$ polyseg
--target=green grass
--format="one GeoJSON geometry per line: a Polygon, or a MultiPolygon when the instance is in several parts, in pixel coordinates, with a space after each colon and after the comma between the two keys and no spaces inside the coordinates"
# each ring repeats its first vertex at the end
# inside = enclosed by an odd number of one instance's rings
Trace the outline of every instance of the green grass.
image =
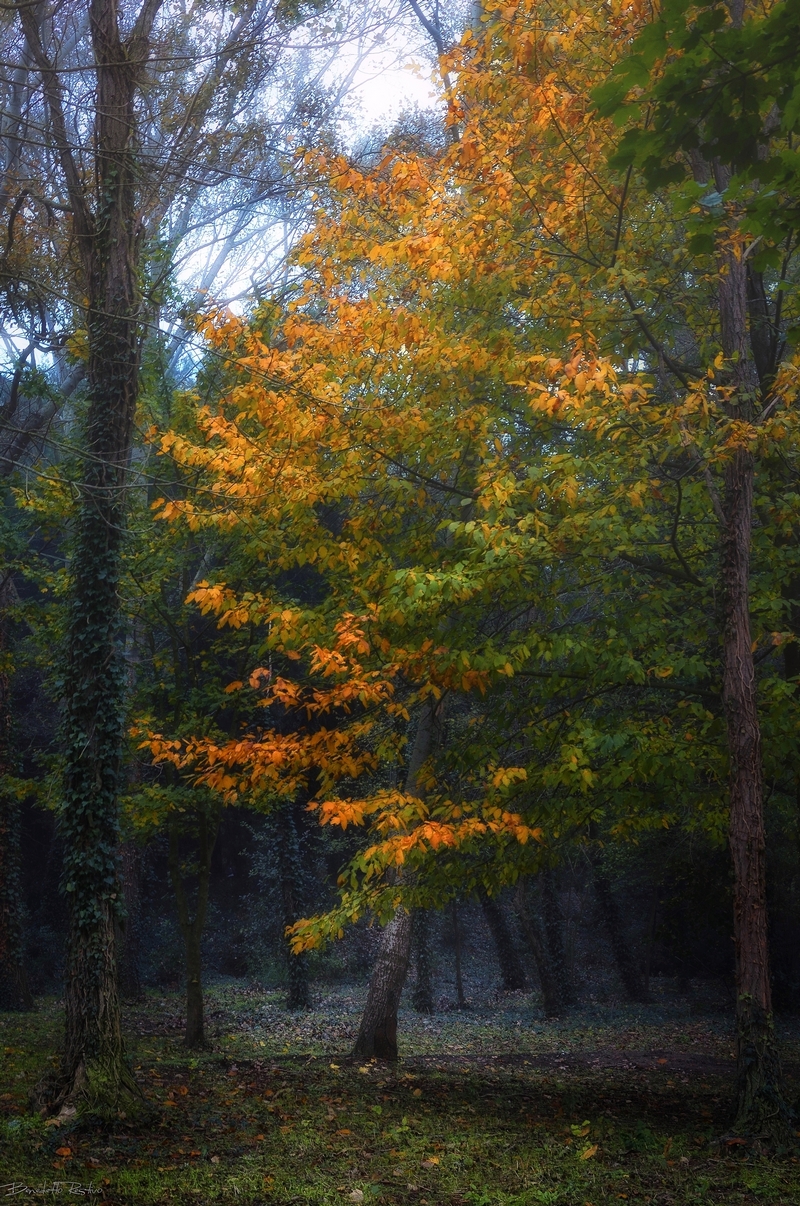
{"type": "MultiPolygon", "coordinates": [[[[800,1201],[800,1164],[795,1156],[769,1157],[752,1146],[725,1142],[730,1106],[730,1036],[726,1021],[663,1008],[582,1010],[562,1024],[545,1024],[526,997],[499,1008],[440,1015],[429,1021],[410,1014],[403,1017],[404,1055],[398,1067],[352,1063],[344,1056],[358,1007],[358,995],[333,991],[320,1009],[298,1016],[284,1013],[275,994],[224,987],[208,993],[212,1049],[194,1056],[183,1050],[176,1024],[180,999],[157,997],[127,1014],[132,1063],[153,1112],[149,1123],[132,1126],[122,1120],[110,1130],[71,1123],[55,1127],[26,1112],[29,1091],[56,1048],[61,1014],[53,1001],[31,1015],[0,1015],[0,1107],[0,1183],[42,1188],[61,1182],[64,1197],[70,1184],[100,1190],[91,1201],[134,1206],[219,1203],[397,1204],[469,1206],[577,1206],[636,1203],[664,1206],[747,1203],[794,1206],[800,1201]]],[[[790,1065],[797,1048],[797,1034],[784,1035],[790,1065]]]]}

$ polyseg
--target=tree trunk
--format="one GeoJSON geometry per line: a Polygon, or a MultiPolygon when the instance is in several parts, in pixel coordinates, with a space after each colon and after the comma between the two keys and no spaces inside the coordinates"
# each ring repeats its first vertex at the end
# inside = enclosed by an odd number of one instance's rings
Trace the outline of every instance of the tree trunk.
{"type": "Polygon", "coordinates": [[[141,970],[141,904],[140,893],[141,851],[136,841],[128,840],[122,844],[121,854],[122,883],[125,917],[119,928],[118,941],[119,949],[118,972],[121,997],[126,1000],[134,1001],[142,999],[141,970]]]}
{"type": "MultiPolygon", "coordinates": [[[[769,959],[761,741],[749,606],[750,555],[753,514],[754,462],[750,450],[740,441],[731,443],[725,468],[721,570],[723,593],[723,690],[730,768],[730,844],[734,876],[734,931],[737,997],[736,1025],[738,1096],[735,1126],[738,1131],[762,1134],[783,1145],[793,1133],[782,1089],[782,1077],[773,1027],[769,959]]],[[[753,338],[759,335],[749,328],[747,265],[732,229],[725,232],[718,249],[719,279],[718,287],[721,340],[728,367],[728,384],[732,387],[728,409],[731,419],[753,422],[760,386],[753,355],[753,338]]],[[[715,165],[715,181],[721,193],[731,177],[727,168],[715,165]]]]}
{"type": "Polygon", "coordinates": [[[194,917],[191,916],[188,897],[182,873],[179,852],[179,835],[177,823],[171,823],[169,833],[169,868],[176,899],[180,929],[184,940],[186,964],[186,1022],[184,1042],[189,1049],[198,1049],[205,1046],[201,951],[201,944],[207,909],[212,856],[219,826],[221,805],[214,805],[209,814],[202,808],[198,816],[199,846],[197,864],[197,891],[194,917]]]}
{"type": "Polygon", "coordinates": [[[432,962],[430,942],[430,912],[426,909],[416,908],[412,915],[412,941],[416,974],[412,1000],[415,1010],[421,1013],[430,1014],[434,1012],[432,975],[432,962]]]}
{"type": "Polygon", "coordinates": [[[457,1004],[459,1009],[464,1010],[467,1006],[463,984],[462,965],[462,932],[460,924],[458,901],[452,901],[452,912],[454,939],[455,981],[457,1004]]]}
{"type": "Polygon", "coordinates": [[[751,646],[748,593],[750,536],[752,519],[753,463],[748,451],[737,449],[727,467],[725,501],[726,527],[723,560],[725,608],[723,693],[726,713],[730,762],[730,844],[734,873],[734,933],[736,960],[737,1012],[736,1016],[738,1092],[736,1130],[766,1134],[784,1142],[789,1130],[789,1114],[782,1095],[782,1077],[773,1028],[766,900],[765,841],[762,792],[760,734],[757,707],[755,672],[751,646]]]}
{"type": "Polygon", "coordinates": [[[3,780],[12,773],[13,764],[9,676],[7,665],[7,609],[11,587],[11,575],[7,572],[0,585],[0,1010],[31,1010],[33,1005],[24,964],[21,857],[20,846],[20,803],[3,780]]]}
{"type": "Polygon", "coordinates": [[[192,1049],[202,1049],[205,1045],[204,1020],[204,1005],[202,983],[202,967],[201,948],[202,934],[200,928],[194,925],[189,927],[184,936],[185,942],[186,972],[186,1016],[184,1042],[186,1047],[192,1049]]]}
{"type": "Polygon", "coordinates": [[[616,899],[598,853],[594,852],[592,856],[595,894],[606,931],[610,941],[617,969],[627,995],[631,1001],[644,1003],[648,1000],[637,964],[624,930],[616,899]]]}
{"type": "Polygon", "coordinates": [[[88,401],[80,498],[70,567],[72,581],[64,686],[64,775],[60,825],[64,843],[64,882],[70,913],[65,992],[66,1019],[64,1052],[57,1086],[45,1079],[41,1091],[51,1112],[72,1099],[100,1116],[117,1116],[124,1101],[142,1100],[123,1055],[113,938],[120,897],[117,864],[119,834],[118,796],[124,735],[124,679],[119,648],[121,620],[119,585],[126,512],[125,491],[138,389],[141,301],[138,287],[136,213],[136,92],[147,61],[150,33],[162,0],[146,0],[126,39],[121,38],[117,0],[89,0],[89,21],[94,59],[93,179],[87,182],[85,167],[76,160],[64,110],[63,89],[56,68],[48,59],[42,42],[44,11],[35,4],[17,10],[31,61],[41,76],[52,140],[68,188],[74,242],[80,259],[86,303],[88,401]]]}
{"type": "Polygon", "coordinates": [[[564,1004],[560,991],[559,983],[553,968],[545,939],[538,920],[529,908],[524,883],[520,882],[516,895],[515,905],[522,929],[534,955],[541,987],[545,1017],[557,1017],[563,1012],[564,1004]]]}
{"type": "Polygon", "coordinates": [[[479,893],[481,906],[493,938],[501,972],[503,990],[513,991],[525,989],[525,973],[504,914],[498,902],[491,899],[484,890],[479,893]]]}
{"type": "MultiPolygon", "coordinates": [[[[287,802],[279,808],[276,817],[278,839],[279,869],[284,931],[298,920],[302,911],[302,884],[303,872],[299,839],[293,803],[287,802]]],[[[287,1008],[293,1010],[308,1008],[310,1003],[307,953],[294,954],[285,935],[283,940],[287,963],[288,981],[287,1008]]]]}
{"type": "Polygon", "coordinates": [[[548,950],[552,969],[558,984],[560,999],[565,1007],[573,1003],[575,998],[575,991],[567,961],[564,939],[564,919],[559,900],[555,871],[549,866],[542,871],[540,877],[542,889],[542,909],[548,950]]]}
{"type": "MultiPolygon", "coordinates": [[[[385,929],[368,990],[367,1000],[352,1054],[363,1058],[379,1058],[393,1061],[397,1059],[397,1013],[410,959],[412,925],[410,913],[401,904],[385,929]]],[[[417,795],[419,773],[430,753],[433,734],[435,704],[429,700],[423,704],[406,776],[405,794],[417,795]]]]}

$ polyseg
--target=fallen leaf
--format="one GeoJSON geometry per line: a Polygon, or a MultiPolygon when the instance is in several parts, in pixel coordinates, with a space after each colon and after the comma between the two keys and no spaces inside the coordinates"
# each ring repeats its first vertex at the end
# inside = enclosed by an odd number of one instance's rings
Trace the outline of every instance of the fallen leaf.
{"type": "Polygon", "coordinates": [[[349,1195],[349,1199],[353,1202],[360,1203],[364,1201],[364,1194],[362,1190],[358,1189],[354,1189],[349,1195]]]}
{"type": "Polygon", "coordinates": [[[62,1157],[70,1157],[72,1154],[71,1148],[67,1146],[64,1146],[57,1149],[55,1154],[62,1157]]]}
{"type": "Polygon", "coordinates": [[[435,1156],[426,1159],[422,1161],[422,1168],[429,1168],[437,1166],[440,1162],[439,1157],[435,1156]]]}
{"type": "Polygon", "coordinates": [[[352,1133],[350,1129],[342,1128],[343,1129],[338,1129],[336,1133],[339,1135],[346,1136],[350,1135],[352,1133]]]}
{"type": "Polygon", "coordinates": [[[218,1164],[220,1161],[220,1157],[217,1155],[215,1155],[211,1157],[210,1162],[214,1164],[218,1164]]]}
{"type": "Polygon", "coordinates": [[[597,1154],[598,1149],[598,1145],[594,1144],[582,1152],[580,1157],[583,1161],[593,1157],[597,1154]]]}
{"type": "Polygon", "coordinates": [[[419,1088],[417,1088],[413,1090],[413,1096],[418,1097],[422,1096],[422,1090],[419,1088]]]}

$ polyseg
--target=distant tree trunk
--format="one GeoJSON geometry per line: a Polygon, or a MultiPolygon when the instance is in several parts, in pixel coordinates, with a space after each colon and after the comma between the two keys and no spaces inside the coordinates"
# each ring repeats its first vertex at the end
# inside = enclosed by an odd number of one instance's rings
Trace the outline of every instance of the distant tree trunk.
{"type": "MultiPolygon", "coordinates": [[[[278,840],[279,872],[284,930],[295,923],[301,915],[303,890],[303,871],[298,831],[293,802],[286,802],[277,810],[276,821],[278,840]]],[[[310,1004],[308,966],[308,958],[305,953],[294,954],[284,933],[283,943],[287,962],[288,980],[287,1009],[294,1010],[308,1008],[310,1004]]]]}
{"type": "Polygon", "coordinates": [[[642,1003],[648,1000],[637,964],[626,936],[616,900],[610,882],[602,864],[602,858],[595,850],[591,855],[594,875],[594,889],[603,922],[610,941],[617,969],[629,1000],[642,1003]]]}
{"type": "Polygon", "coordinates": [[[120,927],[119,942],[118,973],[121,996],[127,1000],[134,1001],[142,998],[141,971],[141,905],[140,892],[141,852],[137,843],[131,839],[121,845],[121,875],[125,914],[124,921],[120,927]]]}
{"type": "Polygon", "coordinates": [[[524,882],[520,882],[516,894],[515,905],[522,929],[533,953],[541,986],[544,1012],[547,1017],[557,1017],[563,1012],[564,1004],[558,981],[552,965],[546,941],[538,919],[533,913],[529,906],[524,882]]]}
{"type": "MultiPolygon", "coordinates": [[[[364,1058],[374,1057],[393,1061],[397,1059],[397,1012],[409,965],[412,929],[411,915],[401,904],[385,929],[368,990],[367,999],[353,1051],[354,1055],[364,1058]]],[[[427,700],[422,707],[406,777],[405,792],[410,795],[417,795],[419,773],[430,753],[433,734],[435,704],[427,700]]]]}
{"type": "Polygon", "coordinates": [[[502,909],[498,902],[490,898],[483,889],[479,894],[481,906],[493,938],[501,972],[503,989],[508,992],[525,989],[525,973],[510,930],[502,909]]]}
{"type": "Polygon", "coordinates": [[[413,1007],[420,1013],[432,1014],[434,1010],[432,975],[432,960],[430,942],[430,910],[418,908],[412,912],[412,942],[416,975],[412,999],[413,1007]]]}
{"type": "Polygon", "coordinates": [[[12,773],[13,767],[9,674],[7,664],[7,610],[11,588],[11,575],[7,572],[0,585],[0,1010],[30,1010],[33,1006],[24,964],[21,861],[20,842],[20,803],[2,780],[12,773]]]}
{"type": "Polygon", "coordinates": [[[558,896],[558,890],[555,871],[550,866],[541,871],[540,879],[542,890],[542,909],[548,948],[552,969],[559,987],[559,994],[564,1007],[573,1004],[575,997],[575,991],[567,961],[564,939],[564,920],[558,896]]]}
{"type": "Polygon", "coordinates": [[[188,1048],[199,1049],[205,1045],[201,949],[202,935],[207,911],[212,855],[219,826],[220,806],[216,805],[210,810],[201,809],[198,818],[199,847],[196,867],[197,889],[194,917],[192,917],[179,855],[179,832],[177,823],[171,823],[169,833],[169,870],[176,898],[180,929],[184,940],[186,963],[186,1023],[184,1043],[188,1048]]]}
{"type": "Polygon", "coordinates": [[[455,983],[458,1008],[463,1011],[466,1007],[466,1000],[464,991],[462,969],[462,932],[460,922],[458,902],[453,900],[451,908],[453,924],[454,939],[455,983]]]}

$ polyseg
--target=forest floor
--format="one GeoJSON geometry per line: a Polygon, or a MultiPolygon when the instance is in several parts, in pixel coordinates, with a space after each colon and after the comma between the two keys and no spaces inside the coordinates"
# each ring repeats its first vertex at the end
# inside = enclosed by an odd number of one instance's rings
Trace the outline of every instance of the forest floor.
{"type": "MultiPolygon", "coordinates": [[[[126,1010],[126,1032],[135,1073],[151,1109],[146,1121],[121,1120],[111,1128],[48,1123],[29,1112],[29,1092],[57,1048],[61,1014],[56,1000],[41,1001],[34,1015],[0,1014],[0,1197],[84,1196],[109,1206],[234,1203],[244,1206],[341,1206],[351,1203],[379,1206],[616,1206],[763,1203],[767,1206],[796,1206],[800,1199],[799,1155],[768,1156],[756,1146],[728,1137],[733,1084],[731,1014],[705,1009],[695,1000],[662,994],[648,1007],[599,1004],[574,1010],[561,1021],[544,1021],[534,995],[499,995],[465,1011],[446,1010],[430,1017],[400,1012],[401,1058],[397,1065],[353,1062],[346,1055],[357,1026],[364,987],[317,986],[314,1009],[290,1015],[282,1007],[282,994],[232,980],[207,990],[208,1050],[190,1054],[181,1044],[180,996],[155,994],[126,1010]]],[[[790,1092],[800,1095],[800,1022],[793,1018],[778,1027],[790,1092]]]]}

